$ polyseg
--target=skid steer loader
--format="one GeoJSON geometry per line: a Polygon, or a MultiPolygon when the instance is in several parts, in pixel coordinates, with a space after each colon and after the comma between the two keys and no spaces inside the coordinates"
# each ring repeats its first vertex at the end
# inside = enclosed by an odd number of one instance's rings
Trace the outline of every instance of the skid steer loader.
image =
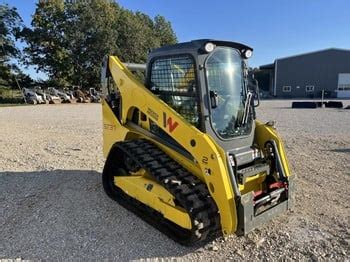
{"type": "Polygon", "coordinates": [[[187,245],[210,239],[220,234],[227,235],[235,232],[241,236],[292,206],[293,178],[290,173],[283,144],[274,127],[273,122],[263,123],[255,119],[256,94],[258,90],[248,90],[248,73],[246,61],[252,54],[252,48],[242,44],[233,42],[209,40],[196,40],[155,49],[149,54],[145,75],[145,84],[140,83],[131,72],[144,67],[135,65],[130,70],[115,56],[109,56],[103,61],[102,78],[102,85],[105,95],[102,103],[103,113],[103,121],[104,153],[106,160],[102,176],[104,191],[113,199],[178,242],[187,245]]]}

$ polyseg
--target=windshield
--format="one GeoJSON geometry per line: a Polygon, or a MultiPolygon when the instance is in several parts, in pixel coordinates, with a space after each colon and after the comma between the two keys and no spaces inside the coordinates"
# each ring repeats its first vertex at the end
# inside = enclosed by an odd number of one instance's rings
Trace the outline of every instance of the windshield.
{"type": "Polygon", "coordinates": [[[211,107],[211,120],[214,131],[222,138],[227,139],[240,135],[247,134],[250,129],[251,121],[248,121],[246,125],[241,126],[244,113],[246,95],[246,91],[244,83],[243,70],[243,61],[238,51],[234,49],[225,47],[217,47],[207,59],[206,64],[206,75],[209,92],[217,96],[217,105],[215,108],[211,107]]]}

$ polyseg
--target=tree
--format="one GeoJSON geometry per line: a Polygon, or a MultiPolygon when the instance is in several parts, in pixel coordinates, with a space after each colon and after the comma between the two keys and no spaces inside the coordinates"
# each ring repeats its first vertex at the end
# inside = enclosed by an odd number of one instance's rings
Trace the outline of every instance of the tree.
{"type": "Polygon", "coordinates": [[[70,60],[73,70],[69,78],[72,83],[76,85],[84,85],[97,86],[100,82],[99,78],[101,63],[105,55],[110,54],[115,54],[118,48],[116,44],[118,36],[118,32],[116,23],[119,16],[119,5],[103,0],[95,0],[87,4],[83,2],[75,4],[68,4],[66,7],[66,24],[65,37],[69,43],[68,50],[70,60]]]}
{"type": "Polygon", "coordinates": [[[160,42],[159,43],[160,46],[166,45],[173,44],[177,43],[177,38],[173,30],[170,22],[166,20],[163,16],[157,15],[154,20],[155,20],[155,24],[154,29],[156,38],[158,38],[160,42]]]}
{"type": "Polygon", "coordinates": [[[13,86],[13,69],[18,69],[15,65],[11,63],[11,59],[16,59],[20,57],[20,50],[16,47],[15,42],[22,25],[22,20],[17,11],[16,8],[11,8],[7,5],[0,4],[0,9],[0,85],[5,86],[13,86]]]}
{"type": "Polygon", "coordinates": [[[31,24],[33,28],[25,28],[22,32],[22,37],[26,42],[28,46],[24,49],[25,55],[25,63],[28,65],[35,65],[37,69],[48,74],[49,77],[55,80],[57,84],[62,85],[68,83],[68,78],[72,70],[72,66],[70,63],[70,54],[68,51],[68,46],[69,44],[65,36],[66,26],[66,16],[64,6],[64,2],[61,0],[53,0],[45,2],[39,2],[38,4],[31,24]]]}
{"type": "Polygon", "coordinates": [[[122,60],[127,62],[142,63],[146,62],[148,52],[152,49],[165,45],[173,44],[177,42],[176,36],[171,26],[171,23],[162,16],[157,15],[153,21],[148,15],[138,12],[134,13],[129,10],[123,9],[117,23],[118,27],[119,36],[117,44],[119,48],[119,52],[118,55],[122,60]]]}
{"type": "Polygon", "coordinates": [[[89,3],[79,2],[73,4],[65,3],[61,0],[54,0],[40,3],[38,3],[32,22],[32,28],[27,28],[22,32],[22,36],[29,46],[25,48],[26,58],[26,63],[36,65],[38,70],[45,72],[56,85],[62,86],[72,84],[70,85],[96,86],[99,82],[98,78],[101,62],[104,55],[116,52],[116,44],[117,32],[115,23],[118,12],[118,6],[114,3],[110,3],[104,0],[94,0],[89,3]]]}
{"type": "Polygon", "coordinates": [[[119,52],[117,54],[120,59],[125,62],[142,63],[146,62],[148,51],[152,48],[159,46],[159,42],[157,40],[154,36],[153,25],[154,27],[153,21],[146,15],[139,12],[135,14],[128,10],[123,9],[117,22],[117,25],[119,36],[116,43],[119,52]]]}
{"type": "Polygon", "coordinates": [[[25,49],[26,63],[36,65],[39,70],[46,72],[57,85],[79,85],[85,87],[98,86],[100,73],[101,61],[105,55],[118,55],[123,61],[128,62],[142,63],[146,62],[148,51],[153,48],[166,44],[176,43],[176,37],[171,27],[170,22],[166,21],[164,17],[158,16],[153,20],[147,15],[140,12],[134,12],[121,8],[117,3],[104,0],[79,1],[72,3],[66,3],[62,0],[53,0],[42,3],[38,3],[32,23],[32,28],[27,28],[22,31],[22,36],[29,46],[25,49]]]}

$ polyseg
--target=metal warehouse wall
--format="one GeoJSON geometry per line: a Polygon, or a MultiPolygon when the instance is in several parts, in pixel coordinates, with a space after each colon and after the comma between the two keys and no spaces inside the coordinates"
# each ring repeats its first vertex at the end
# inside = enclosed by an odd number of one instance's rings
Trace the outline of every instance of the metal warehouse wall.
{"type": "Polygon", "coordinates": [[[295,98],[308,97],[320,97],[322,89],[333,91],[337,89],[338,83],[338,73],[350,73],[350,51],[344,50],[331,49],[308,54],[276,60],[277,68],[276,93],[277,97],[291,97],[295,98]],[[306,85],[314,85],[314,92],[306,92],[306,85]],[[283,86],[291,86],[291,92],[282,92],[283,86]]]}

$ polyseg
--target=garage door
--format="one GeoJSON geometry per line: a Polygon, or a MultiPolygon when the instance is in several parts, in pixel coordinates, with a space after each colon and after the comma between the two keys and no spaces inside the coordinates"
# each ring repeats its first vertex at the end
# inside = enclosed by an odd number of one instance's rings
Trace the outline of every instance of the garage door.
{"type": "Polygon", "coordinates": [[[341,73],[339,74],[338,75],[338,82],[337,97],[342,98],[350,98],[350,73],[341,73]]]}

